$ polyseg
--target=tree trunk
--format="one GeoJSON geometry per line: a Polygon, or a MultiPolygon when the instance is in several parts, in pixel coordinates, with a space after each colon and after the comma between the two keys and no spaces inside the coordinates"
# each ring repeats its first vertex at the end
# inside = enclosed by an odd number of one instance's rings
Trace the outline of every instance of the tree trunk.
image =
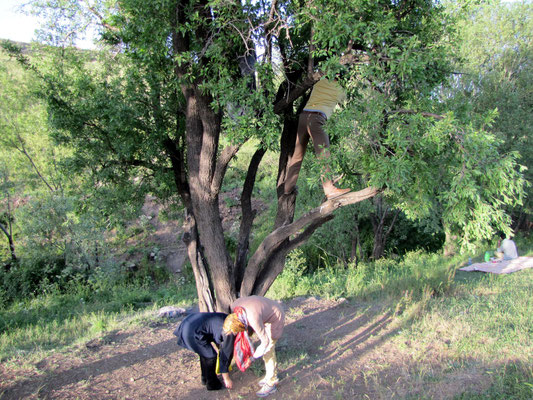
{"type": "Polygon", "coordinates": [[[383,233],[385,220],[388,211],[387,207],[383,208],[383,201],[381,196],[377,196],[377,197],[373,199],[374,208],[374,212],[370,214],[370,219],[372,224],[374,236],[373,244],[373,248],[371,257],[373,260],[377,260],[383,256],[384,250],[383,233]]]}
{"type": "Polygon", "coordinates": [[[237,295],[240,291],[241,285],[243,279],[249,251],[249,242],[253,221],[257,211],[252,209],[252,193],[258,168],[261,161],[266,151],[262,146],[254,154],[250,163],[241,196],[241,203],[242,215],[237,248],[235,259],[235,284],[237,295]]]}
{"type": "Polygon", "coordinates": [[[375,260],[379,259],[383,257],[385,248],[385,244],[383,240],[383,237],[382,232],[375,232],[374,239],[374,241],[372,253],[372,259],[375,260]]]}
{"type": "MultiPolygon", "coordinates": [[[[298,116],[305,102],[302,102],[300,108],[295,115],[290,107],[283,109],[278,109],[279,113],[283,110],[284,123],[280,141],[280,153],[278,165],[277,188],[278,205],[273,230],[293,222],[295,210],[295,205],[297,194],[297,190],[287,195],[284,194],[284,186],[289,159],[294,150],[298,121],[298,116]]],[[[251,290],[250,294],[264,296],[276,278],[282,271],[285,265],[285,260],[288,253],[296,247],[297,242],[291,243],[287,237],[279,245],[278,250],[274,251],[268,258],[264,260],[262,269],[258,276],[253,277],[249,274],[245,285],[248,291],[251,290]]],[[[291,76],[279,90],[277,98],[277,102],[285,100],[294,89],[289,81],[299,79],[303,71],[295,71],[291,76]]],[[[299,88],[303,94],[306,89],[305,85],[299,88]]],[[[243,274],[242,278],[243,282],[245,278],[243,274]]],[[[316,230],[318,226],[312,230],[316,230]]]]}
{"type": "Polygon", "coordinates": [[[444,256],[453,256],[457,251],[457,236],[451,233],[447,230],[445,230],[445,239],[444,248],[443,252],[444,256]]]}
{"type": "MultiPolygon", "coordinates": [[[[221,156],[217,165],[218,144],[221,122],[221,116],[210,108],[211,99],[201,94],[196,87],[184,87],[183,91],[186,99],[186,122],[187,154],[189,170],[189,180],[192,208],[197,231],[196,250],[194,255],[197,259],[198,265],[204,263],[208,278],[215,291],[209,293],[212,298],[210,302],[216,305],[216,310],[226,312],[230,310],[231,303],[236,299],[235,281],[233,274],[233,269],[225,243],[218,201],[223,175],[231,157],[225,158],[221,156]]],[[[206,297],[206,284],[201,284],[202,295],[206,297]]]]}
{"type": "MultiPolygon", "coordinates": [[[[178,175],[185,172],[181,165],[180,154],[175,154],[172,163],[178,189],[189,213],[187,233],[184,238],[187,245],[196,281],[201,311],[229,311],[231,304],[239,294],[243,296],[254,294],[264,295],[278,274],[282,271],[286,254],[306,241],[317,228],[333,217],[332,213],[339,207],[361,201],[379,193],[379,189],[369,188],[331,200],[293,222],[296,193],[283,195],[283,185],[288,158],[294,147],[297,121],[292,112],[292,102],[303,95],[320,77],[320,73],[313,73],[295,88],[288,80],[285,88],[280,88],[274,107],[275,112],[285,116],[278,176],[278,209],[273,232],[267,236],[245,266],[248,251],[249,239],[254,213],[251,207],[251,195],[256,171],[262,156],[261,152],[256,153],[249,168],[241,198],[243,217],[235,262],[233,266],[226,248],[218,204],[219,195],[226,168],[238,149],[236,146],[229,146],[221,151],[218,147],[221,128],[221,111],[215,112],[211,107],[213,100],[206,92],[199,89],[198,82],[191,82],[186,65],[175,63],[175,74],[181,80],[181,90],[185,99],[185,131],[187,155],[187,186],[178,175]],[[284,92],[291,95],[282,96],[284,92]]],[[[172,17],[173,26],[172,41],[175,54],[190,51],[191,33],[180,33],[178,26],[189,23],[183,7],[177,7],[172,17]]],[[[209,32],[200,25],[195,33],[197,39],[208,39],[209,32]]],[[[176,147],[167,143],[166,147],[172,159],[176,147]]],[[[211,18],[206,6],[201,12],[207,22],[211,18]]],[[[210,60],[206,59],[196,61],[199,65],[210,60]]]]}
{"type": "Polygon", "coordinates": [[[9,246],[10,250],[11,258],[12,263],[17,261],[17,257],[15,251],[15,246],[12,234],[11,233],[11,229],[8,230],[7,226],[6,228],[1,222],[0,225],[0,229],[5,235],[8,241],[9,246]]]}
{"type": "Polygon", "coordinates": [[[360,238],[359,223],[357,216],[353,219],[355,220],[354,227],[354,236],[352,240],[351,248],[350,261],[355,262],[355,266],[358,266],[359,261],[363,259],[363,252],[360,238]],[[359,257],[357,254],[359,251],[359,257]]]}
{"type": "MultiPolygon", "coordinates": [[[[264,295],[282,268],[281,261],[287,253],[303,244],[317,228],[333,218],[333,214],[336,209],[368,199],[380,193],[379,189],[369,187],[356,192],[351,192],[323,203],[318,207],[310,211],[292,223],[288,223],[277,228],[265,238],[248,262],[241,289],[241,296],[248,296],[252,294],[264,295]]],[[[290,196],[282,196],[288,197],[290,202],[290,196]]],[[[284,200],[280,197],[280,202],[284,200]]]]}
{"type": "Polygon", "coordinates": [[[390,222],[387,230],[385,230],[387,219],[389,215],[390,209],[383,200],[382,196],[376,196],[374,199],[375,212],[371,214],[371,219],[374,235],[374,241],[372,253],[372,259],[376,260],[383,257],[384,255],[386,243],[388,237],[392,231],[400,210],[396,210],[393,218],[390,222]]]}
{"type": "Polygon", "coordinates": [[[216,309],[215,299],[213,294],[214,290],[211,283],[212,281],[209,276],[199,242],[198,237],[198,233],[196,227],[196,223],[193,215],[188,213],[184,226],[184,233],[183,240],[187,246],[188,256],[191,263],[195,280],[199,303],[199,310],[205,312],[214,312],[216,309]]]}

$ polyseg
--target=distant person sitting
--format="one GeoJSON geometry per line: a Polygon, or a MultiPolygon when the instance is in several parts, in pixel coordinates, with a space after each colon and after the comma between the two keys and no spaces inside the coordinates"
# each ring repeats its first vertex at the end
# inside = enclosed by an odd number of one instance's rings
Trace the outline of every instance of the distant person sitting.
{"type": "Polygon", "coordinates": [[[513,240],[506,237],[502,233],[498,242],[498,247],[495,254],[498,259],[509,260],[514,259],[518,257],[517,248],[515,243],[513,240]]]}

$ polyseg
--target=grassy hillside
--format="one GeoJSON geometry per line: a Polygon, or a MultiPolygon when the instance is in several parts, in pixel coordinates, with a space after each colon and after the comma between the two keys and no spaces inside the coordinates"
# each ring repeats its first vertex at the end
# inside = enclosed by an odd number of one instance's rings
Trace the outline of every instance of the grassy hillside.
{"type": "MultiPolygon", "coordinates": [[[[461,399],[489,398],[500,399],[531,399],[533,391],[533,269],[502,276],[456,271],[465,259],[444,257],[419,252],[410,254],[401,262],[386,260],[353,268],[330,267],[308,275],[301,273],[302,267],[297,251],[289,261],[287,268],[272,288],[268,296],[287,302],[298,296],[312,296],[329,299],[347,298],[346,302],[368,310],[378,309],[391,316],[395,330],[386,340],[397,358],[407,357],[416,361],[403,371],[404,378],[413,389],[420,386],[421,382],[448,380],[455,376],[472,376],[482,380],[481,391],[459,391],[461,399]]],[[[63,353],[116,330],[134,330],[138,327],[157,322],[157,310],[163,305],[193,306],[195,299],[193,278],[187,274],[178,282],[157,288],[140,285],[109,287],[103,282],[94,281],[91,287],[73,288],[70,293],[50,293],[31,300],[18,302],[0,310],[0,357],[5,366],[14,369],[34,364],[56,352],[63,353]]],[[[289,369],[297,364],[299,356],[290,349],[280,352],[281,368],[289,369]]],[[[371,365],[379,385],[380,369],[388,366],[386,358],[382,364],[371,365]]],[[[522,255],[533,254],[524,248],[527,244],[520,243],[522,255]]],[[[389,381],[380,384],[390,385],[389,381]]]]}

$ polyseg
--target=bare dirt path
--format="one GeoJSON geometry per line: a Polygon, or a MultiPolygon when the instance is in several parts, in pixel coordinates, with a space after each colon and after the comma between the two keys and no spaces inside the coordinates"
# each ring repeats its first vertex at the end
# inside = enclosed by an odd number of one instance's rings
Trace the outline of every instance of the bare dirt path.
{"type": "MultiPolygon", "coordinates": [[[[428,348],[424,358],[417,351],[409,351],[409,343],[404,343],[402,352],[393,339],[401,327],[392,313],[368,305],[306,298],[296,298],[284,304],[287,314],[286,328],[277,348],[279,369],[281,381],[277,392],[268,398],[275,399],[371,399],[416,398],[446,399],[467,389],[482,390],[487,382],[482,376],[482,371],[470,371],[466,374],[441,371],[447,364],[441,349],[428,348]],[[425,379],[421,371],[430,372],[439,379],[425,379]]],[[[154,315],[154,321],[134,330],[113,332],[98,340],[94,340],[69,352],[49,356],[30,369],[0,366],[0,399],[182,399],[186,400],[211,399],[253,399],[258,388],[256,383],[262,371],[262,361],[255,362],[244,374],[235,368],[232,374],[234,389],[209,392],[201,385],[199,363],[195,354],[178,346],[172,333],[179,320],[158,319],[154,315]]]]}

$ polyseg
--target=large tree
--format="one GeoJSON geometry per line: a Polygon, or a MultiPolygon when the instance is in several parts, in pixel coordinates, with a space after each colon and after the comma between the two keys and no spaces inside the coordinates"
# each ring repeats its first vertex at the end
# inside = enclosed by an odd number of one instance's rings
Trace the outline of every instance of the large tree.
{"type": "MultiPolygon", "coordinates": [[[[61,21],[58,32],[73,41],[76,32],[65,27],[70,19],[80,25],[80,14],[97,22],[104,41],[113,47],[102,53],[86,53],[62,47],[50,50],[58,55],[50,65],[32,66],[42,74],[52,123],[60,131],[55,138],[76,148],[70,169],[92,170],[94,192],[103,192],[112,184],[121,184],[124,202],[149,190],[161,197],[177,193],[187,212],[184,238],[196,280],[201,310],[227,310],[236,296],[264,295],[283,267],[286,254],[306,241],[317,228],[333,218],[335,209],[367,199],[381,193],[415,218],[438,210],[440,217],[467,241],[491,234],[494,227],[504,227],[508,221],[501,209],[521,196],[521,177],[516,173],[514,156],[498,154],[493,138],[483,130],[460,121],[440,107],[433,94],[450,73],[449,65],[454,23],[439,4],[424,0],[402,1],[269,1],[251,2],[192,0],[119,0],[115,2],[58,0],[44,2],[61,21]],[[328,160],[332,173],[345,170],[344,184],[353,187],[352,192],[295,215],[296,193],[282,194],[287,162],[294,148],[297,117],[314,83],[324,76],[332,77],[340,72],[350,102],[327,122],[335,156],[328,160]],[[241,197],[242,218],[235,258],[231,258],[225,243],[219,208],[219,197],[226,170],[244,142],[255,138],[259,144],[243,181],[241,197]],[[252,255],[248,251],[255,213],[251,201],[256,174],[267,149],[279,153],[277,184],[278,209],[272,228],[252,255]]],[[[317,160],[316,182],[324,169],[317,160]]]]}
{"type": "MultiPolygon", "coordinates": [[[[533,4],[529,2],[490,2],[473,6],[460,22],[460,45],[457,52],[461,57],[461,63],[458,67],[462,72],[446,94],[450,96],[450,107],[466,117],[470,115],[481,115],[494,110],[497,114],[488,130],[502,141],[501,151],[505,153],[514,151],[520,154],[520,163],[528,168],[524,171],[525,178],[531,183],[533,176],[533,138],[531,134],[533,127],[533,82],[531,78],[533,74],[533,4]]],[[[524,205],[513,210],[515,228],[529,230],[532,211],[532,185],[527,188],[527,197],[524,205]]]]}

